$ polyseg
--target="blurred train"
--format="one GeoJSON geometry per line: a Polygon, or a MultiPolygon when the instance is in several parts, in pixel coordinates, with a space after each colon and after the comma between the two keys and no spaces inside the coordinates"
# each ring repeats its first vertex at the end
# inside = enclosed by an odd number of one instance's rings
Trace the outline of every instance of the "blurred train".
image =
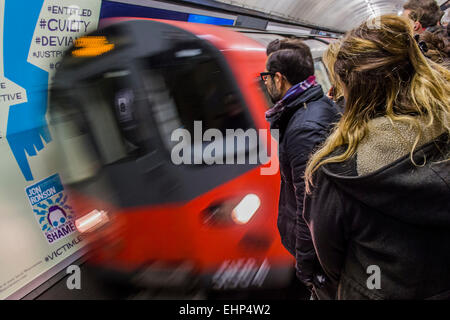
{"type": "MultiPolygon", "coordinates": [[[[223,157],[237,157],[266,149],[273,163],[208,165],[203,162],[193,165],[172,163],[171,155],[175,142],[170,138],[173,131],[182,127],[195,137],[194,121],[202,121],[202,131],[213,128],[225,134],[227,129],[269,129],[264,112],[271,106],[258,73],[265,70],[265,48],[269,41],[288,35],[271,34],[242,29],[235,31],[220,27],[185,22],[124,18],[115,18],[103,23],[103,28],[78,40],[61,61],[50,96],[50,113],[51,125],[60,146],[60,157],[64,164],[61,174],[64,183],[71,192],[72,204],[77,214],[77,228],[91,243],[89,263],[105,277],[144,287],[185,290],[198,288],[216,291],[287,287],[295,277],[293,259],[281,244],[277,228],[277,216],[280,181],[279,174],[261,175],[261,169],[278,161],[270,150],[274,143],[269,130],[265,140],[259,142],[256,149],[250,146],[225,151],[223,157]]],[[[326,91],[331,86],[320,57],[327,46],[327,40],[308,36],[304,40],[312,49],[319,81],[326,91]]],[[[188,148],[206,148],[201,142],[195,141],[188,148]]]]}

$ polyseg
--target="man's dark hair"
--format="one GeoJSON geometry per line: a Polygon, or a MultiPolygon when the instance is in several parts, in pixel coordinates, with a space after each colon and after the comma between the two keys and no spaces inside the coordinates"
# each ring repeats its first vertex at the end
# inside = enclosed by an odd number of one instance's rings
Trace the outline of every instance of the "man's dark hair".
{"type": "Polygon", "coordinates": [[[304,42],[298,39],[292,38],[290,39],[276,39],[269,43],[266,50],[266,55],[268,56],[272,53],[280,50],[287,49],[297,49],[304,50],[307,45],[303,43],[304,42]]]}
{"type": "Polygon", "coordinates": [[[438,4],[435,0],[410,0],[402,7],[406,10],[411,10],[410,18],[415,21],[419,21],[425,29],[426,28],[436,26],[443,16],[444,12],[440,8],[438,4]]]}
{"type": "Polygon", "coordinates": [[[267,49],[269,56],[266,67],[268,71],[273,73],[280,72],[288,80],[290,84],[294,85],[305,80],[310,76],[314,75],[315,70],[314,68],[314,64],[310,48],[300,40],[294,39],[295,40],[288,39],[288,41],[280,41],[277,43],[272,42],[267,49]]]}

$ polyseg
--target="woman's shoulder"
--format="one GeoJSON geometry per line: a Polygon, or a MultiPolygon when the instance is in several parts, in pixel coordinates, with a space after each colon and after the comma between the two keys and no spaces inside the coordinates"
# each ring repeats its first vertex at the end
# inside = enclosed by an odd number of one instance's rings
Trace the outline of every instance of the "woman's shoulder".
{"type": "MultiPolygon", "coordinates": [[[[341,162],[335,162],[327,163],[318,169],[323,173],[332,173],[333,175],[344,176],[358,176],[357,169],[357,163],[356,158],[358,156],[354,155],[349,158],[341,162]]],[[[346,152],[348,145],[343,145],[338,147],[329,154],[325,159],[332,158],[341,155],[346,152]]]]}

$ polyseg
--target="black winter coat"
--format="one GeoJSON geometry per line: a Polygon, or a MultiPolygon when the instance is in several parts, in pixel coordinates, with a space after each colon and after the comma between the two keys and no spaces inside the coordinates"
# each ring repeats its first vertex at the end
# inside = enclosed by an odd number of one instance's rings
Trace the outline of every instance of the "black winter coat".
{"type": "MultiPolygon", "coordinates": [[[[308,160],[313,151],[326,139],[334,123],[338,122],[340,117],[340,111],[336,105],[324,95],[323,88],[319,85],[310,88],[285,107],[281,116],[276,122],[271,123],[271,129],[280,129],[279,146],[279,154],[281,178],[281,188],[279,201],[278,226],[282,242],[285,248],[295,257],[296,253],[296,219],[302,215],[305,185],[303,177],[305,168],[308,160]]],[[[303,270],[309,269],[315,256],[312,245],[297,258],[298,263],[297,267],[303,270]],[[305,260],[305,266],[301,265],[305,260]]],[[[307,226],[305,222],[300,229],[308,244],[312,240],[307,226]]]]}
{"type": "Polygon", "coordinates": [[[388,165],[369,174],[358,176],[356,168],[356,156],[343,163],[325,165],[318,170],[314,178],[315,189],[312,194],[305,197],[304,218],[310,227],[315,248],[322,267],[328,279],[328,285],[317,291],[320,298],[333,299],[450,299],[450,160],[449,136],[445,134],[418,149],[414,157],[417,164],[423,164],[426,158],[426,166],[416,166],[411,162],[409,154],[388,165]],[[380,269],[380,287],[373,287],[370,277],[375,273],[373,266],[380,269]]]}

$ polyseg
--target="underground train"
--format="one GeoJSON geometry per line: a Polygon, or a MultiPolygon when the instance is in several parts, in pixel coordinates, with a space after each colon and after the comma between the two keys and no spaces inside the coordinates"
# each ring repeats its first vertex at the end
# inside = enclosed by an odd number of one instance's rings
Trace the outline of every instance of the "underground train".
{"type": "MultiPolygon", "coordinates": [[[[271,105],[259,75],[265,68],[265,47],[269,41],[285,36],[185,22],[127,18],[116,18],[107,20],[101,29],[77,40],[61,61],[50,94],[49,114],[51,127],[57,134],[61,160],[65,164],[61,174],[64,184],[70,191],[71,204],[76,211],[76,227],[90,243],[89,263],[105,278],[125,281],[137,286],[180,289],[205,288],[218,291],[286,287],[295,278],[293,257],[283,248],[277,229],[277,216],[280,179],[277,167],[276,141],[272,137],[264,114],[271,105]],[[244,143],[244,147],[226,148],[214,154],[215,159],[236,159],[265,151],[266,159],[251,163],[211,163],[205,158],[193,163],[173,163],[173,151],[182,142],[174,141],[173,131],[184,130],[178,137],[195,136],[183,145],[183,158],[190,160],[189,151],[203,151],[209,146],[195,137],[211,128],[224,135],[230,129],[246,131],[253,128],[261,134],[256,144],[244,143]],[[262,173],[274,168],[270,174],[262,173]],[[201,128],[194,126],[201,121],[201,128]]],[[[310,36],[304,40],[312,48],[318,78],[326,92],[330,85],[326,71],[320,59],[328,41],[310,36]]]]}

